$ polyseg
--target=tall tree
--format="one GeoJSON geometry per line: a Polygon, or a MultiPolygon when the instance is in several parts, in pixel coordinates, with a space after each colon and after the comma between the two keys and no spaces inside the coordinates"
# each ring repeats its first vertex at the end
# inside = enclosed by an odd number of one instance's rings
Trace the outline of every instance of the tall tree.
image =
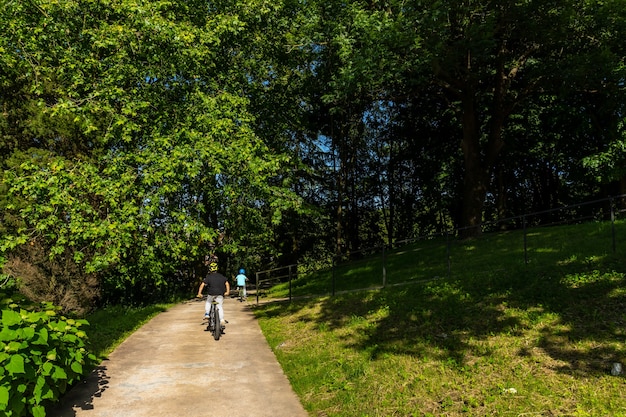
{"type": "Polygon", "coordinates": [[[592,78],[591,68],[583,62],[596,55],[595,30],[586,23],[592,22],[601,10],[601,3],[589,2],[582,7],[579,3],[532,1],[520,2],[419,2],[418,7],[427,14],[420,19],[422,35],[434,69],[434,79],[450,97],[451,103],[458,112],[463,131],[460,143],[464,158],[463,208],[461,225],[465,228],[465,235],[470,236],[480,232],[484,204],[493,170],[506,143],[505,131],[510,116],[531,99],[536,99],[546,92],[556,95],[564,88],[573,89],[586,87],[575,74],[585,71],[585,77],[592,78]],[[566,85],[565,81],[576,81],[576,85],[566,85]]]}
{"type": "MultiPolygon", "coordinates": [[[[256,13],[254,4],[244,7],[233,4],[222,10],[208,10],[202,2],[102,2],[22,3],[2,10],[0,20],[16,30],[3,32],[2,45],[17,69],[22,79],[28,79],[36,130],[24,133],[33,147],[4,161],[3,182],[11,197],[3,208],[4,214],[20,220],[15,224],[4,223],[3,250],[16,254],[35,239],[46,242],[51,257],[69,255],[87,271],[101,274],[109,290],[134,288],[134,296],[155,290],[183,262],[194,259],[227,232],[229,240],[223,241],[222,251],[232,253],[240,238],[254,229],[259,241],[272,242],[271,225],[280,221],[280,212],[297,207],[297,201],[285,183],[273,181],[280,175],[287,159],[284,153],[270,151],[250,127],[254,118],[248,110],[249,98],[242,94],[243,68],[237,52],[244,40],[246,13],[256,13]]],[[[2,133],[8,138],[15,133],[7,129],[2,133]]]]}

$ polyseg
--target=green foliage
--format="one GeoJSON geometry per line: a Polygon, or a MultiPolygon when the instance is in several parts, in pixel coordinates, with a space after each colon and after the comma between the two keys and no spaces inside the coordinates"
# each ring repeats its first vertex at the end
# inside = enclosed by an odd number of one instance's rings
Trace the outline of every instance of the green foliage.
{"type": "Polygon", "coordinates": [[[0,21],[7,29],[0,38],[1,56],[17,77],[3,79],[3,108],[14,108],[0,127],[3,138],[8,138],[3,149],[0,206],[3,217],[0,250],[31,264],[43,263],[33,259],[31,247],[43,248],[47,256],[75,262],[84,274],[97,274],[108,301],[123,293],[125,299],[139,298],[147,291],[152,295],[181,284],[174,277],[174,272],[200,258],[211,247],[219,244],[221,253],[231,254],[248,245],[264,252],[272,252],[273,226],[281,221],[283,212],[298,210],[299,200],[289,189],[290,180],[283,174],[291,159],[283,150],[270,148],[254,130],[255,115],[250,112],[250,99],[243,92],[247,83],[244,75],[251,57],[237,51],[240,44],[252,48],[262,41],[244,30],[259,14],[254,2],[246,7],[224,4],[224,10],[210,10],[203,4],[175,4],[168,1],[103,1],[91,2],[22,3],[0,10],[0,21]]]}
{"type": "Polygon", "coordinates": [[[28,310],[22,308],[0,293],[3,298],[2,302],[0,336],[0,412],[4,415],[14,417],[24,416],[43,417],[46,413],[46,406],[59,400],[65,390],[88,372],[95,357],[87,352],[85,345],[86,338],[85,327],[89,323],[85,320],[77,320],[58,315],[58,309],[48,303],[42,304],[41,308],[28,310]]]}
{"type": "MultiPolygon", "coordinates": [[[[425,229],[440,230],[464,218],[474,221],[519,212],[529,204],[550,208],[566,193],[579,186],[586,196],[595,192],[576,180],[585,177],[579,160],[603,181],[619,179],[623,173],[623,58],[624,12],[619,1],[547,4],[534,1],[473,3],[392,0],[385,2],[228,0],[172,2],[168,0],[10,1],[0,11],[0,90],[0,249],[9,257],[49,270],[70,260],[82,277],[92,275],[107,301],[165,294],[185,285],[173,273],[191,265],[213,247],[230,260],[252,266],[303,261],[310,263],[329,253],[411,237],[425,229]],[[492,208],[484,217],[481,209],[486,197],[492,208]],[[44,253],[48,260],[37,259],[33,249],[44,253]],[[474,210],[464,212],[460,204],[471,204],[474,210]]],[[[41,272],[52,282],[57,276],[41,272]]]]}

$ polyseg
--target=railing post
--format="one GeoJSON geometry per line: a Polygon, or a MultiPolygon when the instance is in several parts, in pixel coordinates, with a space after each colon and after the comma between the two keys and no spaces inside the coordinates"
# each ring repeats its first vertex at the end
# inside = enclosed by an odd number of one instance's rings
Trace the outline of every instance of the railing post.
{"type": "Polygon", "coordinates": [[[616,242],[615,221],[615,213],[614,200],[611,196],[610,201],[611,218],[612,238],[612,246],[613,252],[615,255],[616,251],[616,242]]]}
{"type": "Polygon", "coordinates": [[[450,232],[446,230],[446,251],[448,279],[451,277],[451,249],[450,244],[451,246],[450,239],[450,232]]]}
{"type": "Polygon", "coordinates": [[[292,299],[292,266],[294,265],[289,265],[289,273],[288,271],[289,279],[289,300],[291,303],[292,299]]]}
{"type": "Polygon", "coordinates": [[[333,272],[332,283],[331,293],[334,297],[335,293],[335,259],[337,259],[337,257],[335,256],[333,256],[333,265],[332,270],[333,272]]]}
{"type": "Polygon", "coordinates": [[[527,230],[526,219],[526,215],[522,216],[523,222],[523,233],[524,251],[524,255],[525,265],[529,264],[528,263],[527,244],[527,230]]]}
{"type": "Polygon", "coordinates": [[[385,246],[383,243],[382,248],[382,286],[385,287],[386,285],[386,259],[385,246]]]}
{"type": "Polygon", "coordinates": [[[256,289],[256,303],[258,306],[259,302],[259,272],[257,272],[255,273],[256,281],[256,285],[255,283],[256,289]]]}

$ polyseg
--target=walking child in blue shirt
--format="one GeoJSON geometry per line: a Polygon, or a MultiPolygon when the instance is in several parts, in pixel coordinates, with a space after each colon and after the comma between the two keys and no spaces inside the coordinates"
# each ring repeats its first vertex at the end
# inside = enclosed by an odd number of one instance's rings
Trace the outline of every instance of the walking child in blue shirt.
{"type": "Polygon", "coordinates": [[[246,287],[246,283],[248,280],[247,276],[245,274],[245,269],[241,268],[240,270],[239,268],[239,274],[236,276],[237,288],[239,292],[239,298],[241,302],[247,298],[246,287]]]}

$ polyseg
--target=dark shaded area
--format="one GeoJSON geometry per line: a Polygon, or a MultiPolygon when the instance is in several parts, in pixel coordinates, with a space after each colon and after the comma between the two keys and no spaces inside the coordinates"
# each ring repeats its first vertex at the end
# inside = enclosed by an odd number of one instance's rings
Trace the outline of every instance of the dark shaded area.
{"type": "Polygon", "coordinates": [[[69,391],[61,400],[59,404],[46,410],[48,417],[74,417],[76,413],[73,408],[79,408],[82,410],[89,410],[93,409],[93,399],[101,396],[108,387],[109,379],[107,375],[107,370],[106,363],[97,367],[79,384],[69,391]]]}

